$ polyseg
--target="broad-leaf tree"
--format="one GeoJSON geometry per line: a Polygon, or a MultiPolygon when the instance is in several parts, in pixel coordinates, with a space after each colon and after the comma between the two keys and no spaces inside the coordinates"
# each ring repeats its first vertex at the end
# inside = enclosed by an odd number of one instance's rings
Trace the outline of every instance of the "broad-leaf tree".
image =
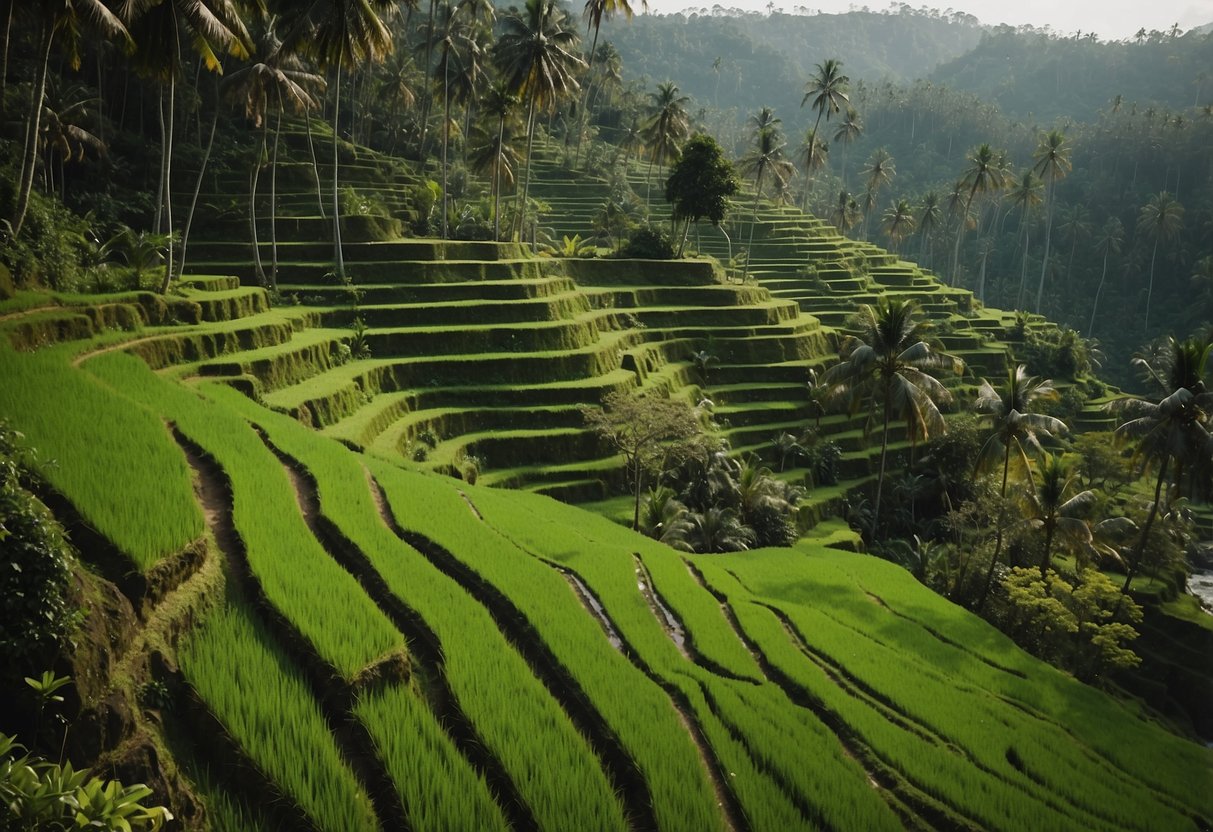
{"type": "Polygon", "coordinates": [[[697,134],[686,143],[679,160],[672,169],[666,184],[666,199],[671,203],[674,222],[685,222],[678,250],[678,256],[682,256],[691,224],[706,218],[713,226],[720,227],[728,208],[729,198],[737,193],[740,188],[731,163],[725,158],[719,144],[709,136],[697,134]]]}

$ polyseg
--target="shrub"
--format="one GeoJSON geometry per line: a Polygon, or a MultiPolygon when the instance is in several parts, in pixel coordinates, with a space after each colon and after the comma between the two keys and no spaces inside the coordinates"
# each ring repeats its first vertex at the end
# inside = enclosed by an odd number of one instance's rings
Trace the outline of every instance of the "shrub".
{"type": "Polygon", "coordinates": [[[625,258],[663,260],[673,259],[676,254],[668,238],[661,232],[650,227],[638,229],[630,235],[628,242],[620,252],[619,256],[625,258]]]}
{"type": "Polygon", "coordinates": [[[20,435],[0,421],[0,563],[3,567],[0,571],[0,672],[7,674],[17,670],[26,670],[37,659],[44,659],[59,646],[74,624],[75,615],[67,599],[72,554],[61,527],[42,503],[20,485],[16,443],[20,435]]]}

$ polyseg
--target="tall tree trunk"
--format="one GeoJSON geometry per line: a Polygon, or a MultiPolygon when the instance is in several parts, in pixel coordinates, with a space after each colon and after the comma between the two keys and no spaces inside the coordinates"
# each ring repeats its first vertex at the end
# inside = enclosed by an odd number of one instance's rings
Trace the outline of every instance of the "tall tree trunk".
{"type": "Polygon", "coordinates": [[[1152,291],[1156,259],[1160,236],[1156,233],[1156,238],[1153,250],[1150,267],[1148,287],[1143,330],[1143,335],[1148,333],[1149,320],[1152,296],[1152,291]]]}
{"type": "Polygon", "coordinates": [[[165,143],[162,149],[162,168],[164,219],[164,228],[167,235],[165,265],[160,290],[162,295],[167,292],[173,277],[173,230],[172,207],[171,174],[172,148],[174,131],[175,75],[170,73],[168,84],[167,121],[165,129],[165,143]]]}
{"type": "Polygon", "coordinates": [[[259,285],[264,288],[268,287],[268,283],[261,258],[258,235],[256,203],[258,180],[267,142],[268,121],[263,120],[259,141],[250,169],[249,180],[249,225],[255,275],[259,285]]]}
{"type": "Polygon", "coordinates": [[[449,224],[448,213],[449,209],[448,190],[448,153],[450,134],[450,96],[449,75],[450,49],[449,44],[444,55],[444,110],[443,141],[441,158],[442,170],[442,208],[441,231],[443,239],[449,239],[449,224]]]}
{"type": "Polygon", "coordinates": [[[746,262],[743,272],[742,283],[748,278],[749,269],[752,258],[752,248],[756,223],[757,223],[757,213],[761,191],[761,187],[764,171],[760,166],[756,180],[756,189],[750,233],[747,245],[746,262]]]}
{"type": "Polygon", "coordinates": [[[49,66],[49,56],[54,34],[53,26],[48,22],[44,22],[41,34],[36,75],[31,95],[29,118],[27,122],[17,200],[11,224],[14,238],[19,235],[27,212],[32,190],[34,174],[38,159],[37,152],[46,82],[49,66]]]}
{"type": "Polygon", "coordinates": [[[1096,318],[1098,306],[1106,276],[1108,258],[1110,251],[1105,251],[1100,281],[1097,287],[1097,291],[1094,299],[1091,317],[1086,337],[1090,338],[1094,337],[1094,325],[1096,318]]]}
{"type": "Polygon", "coordinates": [[[438,0],[430,0],[426,36],[423,96],[419,153],[424,173],[425,164],[429,116],[432,99],[431,82],[431,71],[434,19],[438,0]]]}
{"type": "Polygon", "coordinates": [[[494,241],[500,241],[500,195],[501,191],[500,168],[502,158],[505,117],[503,113],[499,120],[499,126],[494,163],[493,182],[493,190],[494,206],[493,210],[494,222],[494,241]]]}
{"type": "Polygon", "coordinates": [[[1157,514],[1161,499],[1161,493],[1170,456],[1164,456],[1160,466],[1154,493],[1154,499],[1140,538],[1127,569],[1126,579],[1122,587],[1122,595],[1126,595],[1139,568],[1149,539],[1149,535],[1157,514]]]}
{"type": "Polygon", "coordinates": [[[599,28],[596,25],[586,73],[587,81],[582,108],[579,120],[581,127],[578,132],[574,158],[574,170],[580,166],[582,139],[588,119],[588,114],[590,103],[590,93],[593,86],[593,78],[592,74],[596,50],[596,46],[599,34],[599,28]]]}
{"type": "Polygon", "coordinates": [[[283,105],[280,89],[277,94],[278,104],[274,133],[274,142],[271,160],[271,185],[270,218],[271,255],[270,287],[272,291],[277,291],[278,257],[278,247],[276,229],[276,211],[277,203],[276,180],[283,105]]]}
{"type": "Polygon", "coordinates": [[[187,246],[197,202],[200,191],[211,154],[219,116],[218,85],[217,75],[215,75],[216,97],[209,135],[184,225],[180,249],[179,263],[177,271],[178,275],[184,274],[186,263],[186,256],[187,246]]]}
{"type": "Polygon", "coordinates": [[[885,476],[891,404],[891,392],[886,381],[883,406],[884,406],[882,440],[879,472],[876,497],[873,513],[871,529],[872,540],[875,541],[879,520],[883,486],[885,476]]]}
{"type": "Polygon", "coordinates": [[[522,190],[518,195],[515,221],[517,228],[518,238],[521,242],[522,237],[525,211],[529,195],[529,187],[532,159],[534,134],[537,128],[535,119],[536,97],[534,90],[532,90],[528,107],[528,137],[522,190]]]}
{"type": "Polygon", "coordinates": [[[346,276],[341,237],[339,199],[339,157],[338,153],[339,133],[340,91],[342,65],[340,59],[336,62],[335,89],[335,100],[333,118],[333,178],[332,197],[334,253],[338,279],[344,280],[346,276]]]}
{"type": "Polygon", "coordinates": [[[4,16],[3,34],[0,44],[0,114],[6,113],[7,108],[5,102],[7,83],[8,59],[12,20],[14,12],[14,0],[3,0],[0,4],[0,13],[4,16]]]}
{"type": "Polygon", "coordinates": [[[1055,530],[1056,518],[1052,518],[1046,527],[1046,536],[1043,555],[1040,567],[1041,579],[1047,581],[1047,575],[1051,562],[1052,547],[1055,534],[1055,530]]]}
{"type": "Polygon", "coordinates": [[[635,461],[636,472],[634,482],[634,505],[633,530],[638,532],[639,528],[639,514],[640,510],[643,469],[640,463],[639,456],[635,461]]]}
{"type": "Polygon", "coordinates": [[[814,126],[809,138],[809,156],[806,160],[806,183],[803,204],[803,209],[804,213],[809,213],[810,198],[811,194],[813,176],[812,163],[813,152],[815,148],[816,137],[822,116],[825,111],[819,110],[814,126]]]}
{"type": "Polygon", "coordinates": [[[1030,225],[1025,224],[1024,231],[1024,243],[1023,254],[1021,264],[1021,278],[1019,291],[1017,300],[1016,309],[1023,309],[1024,297],[1026,290],[1026,279],[1027,257],[1030,240],[1030,225]]]}
{"type": "Polygon", "coordinates": [[[1003,514],[1008,478],[1011,443],[1009,439],[1005,444],[1004,459],[1004,465],[1000,495],[1001,499],[998,509],[998,517],[996,527],[996,544],[989,568],[986,574],[981,595],[975,608],[979,612],[983,609],[992,586],[993,575],[997,566],[1003,542],[1004,521],[1003,514]]]}
{"type": "Polygon", "coordinates": [[[1050,181],[1047,198],[1047,211],[1045,244],[1040,277],[1036,298],[1034,312],[1040,313],[1044,286],[1046,277],[1051,244],[1051,237],[1054,203],[1055,178],[1050,181]]]}
{"type": "Polygon", "coordinates": [[[311,125],[310,109],[305,111],[304,116],[305,126],[309,152],[316,186],[316,192],[319,210],[321,219],[326,218],[322,188],[317,159],[314,146],[311,125]]]}

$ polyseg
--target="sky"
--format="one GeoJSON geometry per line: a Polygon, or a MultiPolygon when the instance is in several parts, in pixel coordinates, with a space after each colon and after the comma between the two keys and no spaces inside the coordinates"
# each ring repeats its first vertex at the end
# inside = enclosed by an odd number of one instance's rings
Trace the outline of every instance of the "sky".
{"type": "MultiPolygon", "coordinates": [[[[1050,0],[939,0],[935,2],[908,0],[908,5],[958,10],[974,15],[984,24],[1031,24],[1038,27],[1048,25],[1058,32],[1067,34],[1079,30],[1086,32],[1094,30],[1103,40],[1131,37],[1139,28],[1165,30],[1175,23],[1185,30],[1213,21],[1213,0],[1050,0]]],[[[882,10],[891,5],[885,0],[773,0],[776,8],[789,12],[800,6],[827,13],[838,13],[867,5],[874,10],[882,10]]],[[[717,3],[726,8],[733,7],[762,11],[767,8],[768,0],[649,0],[650,12],[669,13],[689,8],[711,7],[717,3]]]]}

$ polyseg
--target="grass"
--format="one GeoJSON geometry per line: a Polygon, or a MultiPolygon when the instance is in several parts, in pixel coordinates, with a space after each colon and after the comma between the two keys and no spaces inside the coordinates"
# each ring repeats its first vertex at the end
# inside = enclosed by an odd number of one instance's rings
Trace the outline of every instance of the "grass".
{"type": "Polygon", "coordinates": [[[69,365],[76,346],[66,345],[20,354],[0,343],[0,413],[25,435],[26,443],[37,450],[36,470],[54,489],[64,495],[84,519],[128,557],[135,568],[144,572],[202,535],[203,519],[193,495],[187,464],[159,416],[69,365]]]}
{"type": "Polygon", "coordinates": [[[367,830],[377,826],[368,796],[362,791],[329,734],[326,723],[305,682],[265,632],[243,608],[229,603],[215,610],[184,642],[180,651],[181,670],[219,720],[258,768],[274,781],[323,830],[367,830]]]}
{"type": "Polygon", "coordinates": [[[307,527],[284,468],[246,422],[226,408],[215,405],[182,386],[159,379],[139,360],[122,353],[110,353],[87,362],[89,371],[172,420],[183,433],[213,456],[232,483],[234,523],[245,547],[251,571],[270,603],[300,632],[323,661],[348,680],[378,660],[403,648],[403,637],[358,585],[357,581],[328,555],[307,527]]]}

